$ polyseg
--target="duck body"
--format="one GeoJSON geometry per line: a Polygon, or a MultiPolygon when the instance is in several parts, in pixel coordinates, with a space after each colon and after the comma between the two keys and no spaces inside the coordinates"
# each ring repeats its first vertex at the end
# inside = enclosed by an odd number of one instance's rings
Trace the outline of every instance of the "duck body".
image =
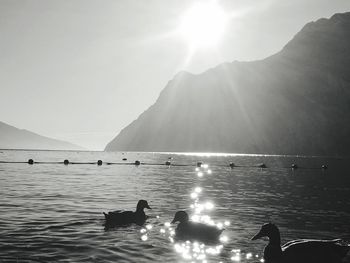
{"type": "Polygon", "coordinates": [[[255,240],[265,236],[269,237],[269,243],[264,250],[264,259],[266,263],[341,263],[343,258],[345,257],[348,252],[350,247],[348,245],[342,244],[340,239],[328,240],[304,239],[290,241],[282,246],[280,244],[280,236],[278,228],[273,224],[269,223],[262,226],[261,230],[251,239],[255,240]]]}
{"type": "Polygon", "coordinates": [[[183,211],[180,211],[175,214],[174,220],[171,223],[173,224],[177,222],[180,222],[175,230],[176,236],[177,238],[185,240],[196,240],[206,242],[213,242],[218,241],[218,239],[223,230],[224,229],[219,229],[215,226],[213,226],[201,223],[195,222],[190,221],[187,213],[183,211]]]}
{"type": "Polygon", "coordinates": [[[339,263],[343,261],[341,260],[345,257],[349,250],[349,246],[347,245],[341,244],[341,240],[337,239],[332,240],[296,240],[288,243],[282,246],[282,249],[284,257],[290,260],[286,262],[300,262],[339,263]]]}
{"type": "Polygon", "coordinates": [[[146,222],[147,217],[144,211],[144,208],[151,209],[146,200],[139,200],[137,206],[136,210],[135,212],[131,211],[119,211],[121,210],[105,213],[103,213],[105,217],[105,225],[108,226],[120,226],[132,224],[142,225],[146,222]]]}
{"type": "Polygon", "coordinates": [[[190,221],[186,223],[179,223],[175,231],[177,236],[178,237],[182,239],[189,239],[205,241],[211,241],[218,240],[219,237],[223,230],[218,229],[217,227],[208,225],[202,223],[192,222],[190,221]]]}

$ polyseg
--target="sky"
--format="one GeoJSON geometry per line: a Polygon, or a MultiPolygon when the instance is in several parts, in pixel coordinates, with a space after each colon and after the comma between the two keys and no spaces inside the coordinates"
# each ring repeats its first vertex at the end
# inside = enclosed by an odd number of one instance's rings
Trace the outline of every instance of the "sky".
{"type": "MultiPolygon", "coordinates": [[[[95,0],[0,0],[0,121],[50,137],[68,141],[82,146],[90,150],[101,150],[124,128],[155,102],[160,92],[178,72],[184,70],[198,74],[223,62],[246,61],[261,59],[278,52],[306,23],[341,12],[350,12],[350,0],[227,0],[95,0]],[[183,32],[183,21],[195,5],[214,2],[225,15],[225,26],[218,25],[214,32],[222,28],[222,33],[214,45],[207,46],[194,44],[191,38],[183,32]]],[[[214,33],[207,29],[209,39],[214,33]]]]}

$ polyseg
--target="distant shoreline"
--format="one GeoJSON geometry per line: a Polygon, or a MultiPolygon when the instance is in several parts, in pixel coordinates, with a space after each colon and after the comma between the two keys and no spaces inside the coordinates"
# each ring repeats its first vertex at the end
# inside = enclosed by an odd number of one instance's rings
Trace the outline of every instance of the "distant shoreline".
{"type": "Polygon", "coordinates": [[[3,151],[37,151],[44,152],[42,151],[57,152],[90,152],[113,153],[134,153],[157,154],[172,155],[170,154],[177,155],[193,156],[204,157],[218,157],[239,156],[262,157],[276,157],[299,158],[321,158],[342,159],[346,159],[350,158],[350,156],[338,156],[316,155],[299,155],[277,154],[260,154],[228,153],[194,152],[160,152],[138,151],[115,151],[93,150],[65,150],[57,149],[59,150],[43,149],[8,149],[4,148],[4,149],[0,148],[0,152],[3,151]]]}

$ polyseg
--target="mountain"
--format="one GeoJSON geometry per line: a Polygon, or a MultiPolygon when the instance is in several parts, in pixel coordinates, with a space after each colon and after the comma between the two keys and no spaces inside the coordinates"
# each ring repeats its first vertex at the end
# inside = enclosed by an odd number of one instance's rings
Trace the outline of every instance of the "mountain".
{"type": "Polygon", "coordinates": [[[58,140],[42,136],[32,132],[22,129],[17,128],[0,121],[0,149],[29,149],[52,150],[83,150],[83,148],[79,146],[72,144],[68,142],[58,140]]]}
{"type": "Polygon", "coordinates": [[[156,102],[116,136],[106,147],[105,151],[169,151],[192,152],[223,152],[277,154],[326,155],[350,155],[350,13],[334,14],[330,19],[322,19],[307,24],[280,52],[265,59],[257,61],[224,63],[201,74],[195,75],[185,72],[178,73],[162,91],[156,102]]]}

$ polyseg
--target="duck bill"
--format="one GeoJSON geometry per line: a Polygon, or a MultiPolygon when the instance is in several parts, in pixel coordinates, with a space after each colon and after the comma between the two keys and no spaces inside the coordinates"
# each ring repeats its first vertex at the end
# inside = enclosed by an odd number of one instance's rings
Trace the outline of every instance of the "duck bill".
{"type": "Polygon", "coordinates": [[[171,222],[170,224],[175,224],[177,221],[175,217],[171,222]]]}
{"type": "Polygon", "coordinates": [[[262,238],[264,236],[261,232],[260,230],[258,233],[251,238],[252,241],[262,238]]]}
{"type": "Polygon", "coordinates": [[[153,209],[148,205],[145,207],[148,209],[153,209]]]}

